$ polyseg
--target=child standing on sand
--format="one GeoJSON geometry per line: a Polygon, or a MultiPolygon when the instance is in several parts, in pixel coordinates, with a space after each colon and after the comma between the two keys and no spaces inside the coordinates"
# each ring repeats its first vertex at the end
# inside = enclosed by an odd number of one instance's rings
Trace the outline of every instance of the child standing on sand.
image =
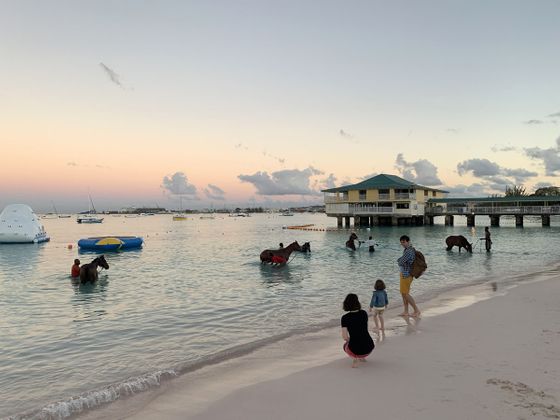
{"type": "Polygon", "coordinates": [[[383,311],[387,308],[388,302],[388,297],[386,291],[385,292],[386,287],[384,282],[380,279],[375,281],[374,290],[370,304],[369,310],[371,313],[374,309],[373,319],[374,318],[375,325],[378,331],[384,332],[384,324],[383,311]]]}

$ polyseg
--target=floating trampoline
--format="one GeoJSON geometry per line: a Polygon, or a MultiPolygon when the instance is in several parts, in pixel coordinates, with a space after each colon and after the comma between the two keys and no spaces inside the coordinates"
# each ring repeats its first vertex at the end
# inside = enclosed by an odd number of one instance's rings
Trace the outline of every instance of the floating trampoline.
{"type": "Polygon", "coordinates": [[[102,237],[92,237],[78,240],[78,245],[81,250],[106,252],[107,251],[117,251],[142,248],[143,238],[134,236],[104,236],[102,237]]]}

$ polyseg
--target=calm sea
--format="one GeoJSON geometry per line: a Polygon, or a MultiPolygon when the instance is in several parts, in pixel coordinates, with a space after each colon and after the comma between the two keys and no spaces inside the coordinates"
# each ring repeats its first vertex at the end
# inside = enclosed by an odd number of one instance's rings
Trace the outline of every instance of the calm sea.
{"type": "Polygon", "coordinates": [[[473,254],[446,252],[444,241],[449,234],[462,234],[477,241],[489,219],[478,218],[474,236],[462,219],[455,219],[464,226],[388,227],[356,230],[361,240],[372,234],[380,245],[372,255],[364,247],[353,253],[343,247],[350,230],[326,231],[283,230],[286,225],[314,224],[316,228],[334,227],[336,222],[322,214],[304,214],[291,217],[262,214],[247,218],[218,216],[213,220],[190,216],[188,221],[174,222],[169,214],[131,218],[106,216],[103,224],[82,226],[73,219],[42,219],[52,242],[40,245],[0,245],[0,417],[62,418],[136,392],[157,386],[161,381],[223,358],[234,357],[253,348],[286,335],[337,324],[341,313],[341,302],[347,293],[356,292],[364,305],[368,305],[375,278],[385,279],[392,306],[399,303],[396,260],[402,253],[398,238],[407,233],[416,247],[424,252],[429,266],[428,272],[414,283],[413,292],[420,301],[448,288],[474,283],[491,276],[501,283],[520,273],[545,269],[560,259],[560,248],[551,245],[560,232],[557,219],[549,229],[526,221],[526,228],[514,228],[512,220],[503,220],[504,226],[492,229],[493,253],[481,252],[478,244],[473,254]],[[76,244],[80,238],[100,235],[136,235],[145,237],[145,246],[142,250],[105,254],[111,269],[102,272],[96,285],[74,285],[68,276],[74,257],[89,263],[96,255],[79,253],[76,244]],[[276,247],[280,241],[287,245],[294,240],[311,242],[311,255],[296,254],[287,267],[277,268],[260,265],[259,254],[263,249],[276,247]]]}

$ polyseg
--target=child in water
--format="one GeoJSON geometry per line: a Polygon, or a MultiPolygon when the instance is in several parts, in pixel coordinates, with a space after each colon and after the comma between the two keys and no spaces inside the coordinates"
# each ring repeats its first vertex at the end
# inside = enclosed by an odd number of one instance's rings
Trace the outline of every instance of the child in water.
{"type": "Polygon", "coordinates": [[[74,279],[75,278],[79,277],[80,273],[80,261],[79,259],[75,259],[74,261],[74,265],[72,265],[71,271],[71,275],[74,279]]]}
{"type": "Polygon", "coordinates": [[[386,287],[384,282],[380,279],[375,281],[374,290],[370,304],[369,311],[375,310],[373,316],[376,328],[379,331],[384,332],[384,324],[383,311],[387,308],[388,304],[388,297],[386,291],[385,292],[386,287]]]}

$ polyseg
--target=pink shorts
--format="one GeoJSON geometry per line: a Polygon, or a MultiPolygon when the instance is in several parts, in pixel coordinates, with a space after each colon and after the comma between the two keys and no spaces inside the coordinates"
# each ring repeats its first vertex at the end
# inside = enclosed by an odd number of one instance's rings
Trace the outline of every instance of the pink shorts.
{"type": "Polygon", "coordinates": [[[346,352],[349,357],[357,359],[362,359],[368,357],[371,352],[367,354],[363,355],[356,355],[349,349],[348,342],[345,342],[343,346],[343,350],[346,352]]]}

